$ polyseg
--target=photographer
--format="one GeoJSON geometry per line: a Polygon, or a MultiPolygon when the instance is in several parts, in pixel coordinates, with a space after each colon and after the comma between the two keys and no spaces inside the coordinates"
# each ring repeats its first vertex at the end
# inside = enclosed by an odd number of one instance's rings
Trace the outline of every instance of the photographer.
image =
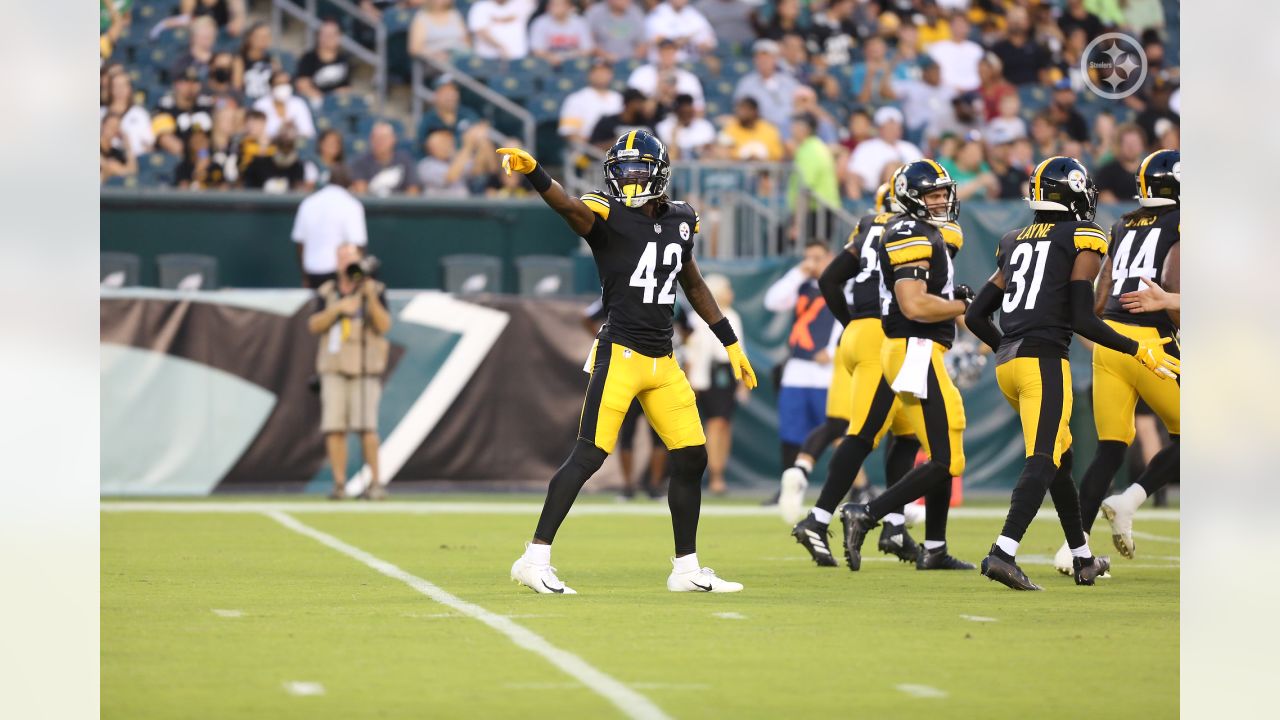
{"type": "Polygon", "coordinates": [[[338,277],[321,284],[317,291],[317,311],[309,319],[309,329],[313,334],[322,335],[317,354],[322,410],[321,427],[334,477],[333,500],[344,497],[347,466],[347,432],[359,432],[364,459],[370,470],[370,483],[361,495],[368,499],[380,499],[386,496],[378,470],[379,438],[377,432],[377,418],[381,392],[381,375],[385,370],[389,353],[389,344],[385,336],[392,322],[386,307],[385,286],[374,278],[379,263],[373,256],[365,257],[361,246],[344,242],[337,249],[338,277]]]}

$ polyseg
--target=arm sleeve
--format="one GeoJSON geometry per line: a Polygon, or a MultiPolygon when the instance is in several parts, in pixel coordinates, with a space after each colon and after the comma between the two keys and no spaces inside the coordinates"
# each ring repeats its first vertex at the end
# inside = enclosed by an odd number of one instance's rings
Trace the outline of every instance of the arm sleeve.
{"type": "Polygon", "coordinates": [[[852,320],[851,313],[844,292],[844,287],[848,280],[857,274],[860,264],[859,258],[853,253],[848,251],[842,251],[834,258],[823,273],[819,280],[819,286],[828,307],[837,320],[843,325],[847,326],[852,320]]]}
{"type": "Polygon", "coordinates": [[[765,308],[772,312],[786,312],[794,309],[800,286],[804,283],[805,277],[800,268],[794,267],[771,285],[765,294],[763,301],[765,308]]]}
{"type": "Polygon", "coordinates": [[[1069,285],[1072,313],[1072,325],[1074,332],[1102,346],[1130,355],[1136,355],[1139,346],[1136,341],[1122,335],[1106,324],[1095,314],[1093,309],[1094,297],[1092,284],[1085,280],[1072,280],[1069,285]]]}
{"type": "Polygon", "coordinates": [[[998,309],[1004,292],[992,282],[987,282],[977,295],[965,314],[965,323],[969,331],[994,350],[998,350],[1002,337],[1001,331],[996,326],[992,320],[992,314],[998,309]]]}

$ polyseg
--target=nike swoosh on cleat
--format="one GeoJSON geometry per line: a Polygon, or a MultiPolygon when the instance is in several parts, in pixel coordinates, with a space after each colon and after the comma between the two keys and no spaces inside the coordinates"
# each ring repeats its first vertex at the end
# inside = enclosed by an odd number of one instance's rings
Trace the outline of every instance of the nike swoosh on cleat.
{"type": "Polygon", "coordinates": [[[705,586],[700,585],[690,580],[691,585],[704,591],[709,592],[712,590],[712,586],[709,584],[705,586]]]}
{"type": "Polygon", "coordinates": [[[544,588],[545,588],[552,593],[560,594],[564,594],[564,588],[557,589],[550,586],[546,584],[545,580],[542,580],[541,582],[544,588]]]}

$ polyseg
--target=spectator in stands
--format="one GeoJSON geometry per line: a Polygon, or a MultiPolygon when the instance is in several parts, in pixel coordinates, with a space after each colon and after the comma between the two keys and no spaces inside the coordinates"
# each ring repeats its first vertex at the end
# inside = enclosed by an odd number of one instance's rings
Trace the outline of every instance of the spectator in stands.
{"type": "Polygon", "coordinates": [[[274,153],[256,156],[244,170],[242,177],[244,186],[249,189],[260,189],[272,194],[281,194],[291,191],[303,190],[305,183],[305,166],[296,148],[296,131],[290,126],[284,126],[274,138],[274,153]]]}
{"type": "Polygon", "coordinates": [[[1023,164],[1015,164],[1014,147],[1019,140],[1025,143],[1025,138],[1015,138],[1005,135],[1000,129],[993,129],[987,133],[987,159],[991,174],[996,183],[996,191],[994,197],[1007,200],[1015,200],[1026,197],[1026,187],[1031,168],[1023,164]]]}
{"type": "Polygon", "coordinates": [[[297,66],[297,93],[310,102],[312,108],[319,108],[325,96],[331,92],[349,89],[351,84],[351,63],[349,55],[340,47],[341,29],[335,20],[330,19],[323,22],[316,35],[316,45],[301,57],[297,66]]]}
{"type": "MultiPolygon", "coordinates": [[[[824,9],[815,7],[806,36],[814,54],[821,57],[828,67],[839,67],[847,65],[852,61],[852,52],[857,29],[853,19],[855,4],[854,0],[833,0],[824,9]]],[[[745,8],[745,3],[731,2],[724,0],[703,0],[703,2],[739,5],[745,8]]],[[[719,27],[719,24],[712,20],[713,26],[719,27]]]]}
{"type": "Polygon", "coordinates": [[[906,136],[910,142],[920,144],[926,136],[926,130],[930,123],[941,119],[951,111],[951,102],[955,95],[955,90],[942,84],[940,66],[931,58],[925,55],[920,61],[920,79],[895,80],[892,85],[893,91],[901,102],[905,120],[906,136]]]}
{"type": "Polygon", "coordinates": [[[1027,136],[1027,126],[1021,115],[1021,104],[1018,94],[1007,95],[1001,100],[999,116],[991,120],[987,125],[986,131],[996,133],[1001,136],[1015,139],[1027,136]]]}
{"type": "Polygon", "coordinates": [[[1078,142],[1087,142],[1089,138],[1088,126],[1082,115],[1075,109],[1076,93],[1071,87],[1069,79],[1063,78],[1055,84],[1052,97],[1048,109],[1049,115],[1054,125],[1069,138],[1078,142]]]}
{"type": "Polygon", "coordinates": [[[779,48],[778,61],[779,70],[790,74],[798,81],[805,84],[810,83],[825,72],[825,68],[811,63],[807,45],[804,37],[795,33],[786,33],[778,43],[779,48]]]}
{"type": "Polygon", "coordinates": [[[900,110],[890,105],[877,110],[874,116],[874,123],[877,129],[877,136],[861,142],[849,157],[845,185],[845,195],[853,200],[875,192],[880,183],[884,181],[888,172],[902,164],[921,159],[922,153],[916,146],[902,139],[904,118],[900,110]]]}
{"type": "Polygon", "coordinates": [[[1005,69],[1006,78],[1015,85],[1028,85],[1036,82],[1041,70],[1049,65],[1051,60],[1048,50],[1037,43],[1031,34],[1030,20],[1026,8],[1015,4],[1006,10],[1006,36],[992,46],[992,53],[999,57],[1005,69]]]}
{"type": "Polygon", "coordinates": [[[908,72],[913,76],[918,76],[921,61],[925,56],[919,49],[919,31],[913,23],[903,22],[896,32],[896,37],[890,41],[893,47],[893,57],[896,64],[905,65],[908,72]]]}
{"type": "Polygon", "coordinates": [[[271,53],[272,36],[270,27],[265,23],[259,22],[251,26],[245,33],[239,54],[236,58],[233,67],[233,84],[245,97],[251,103],[271,93],[271,76],[280,67],[278,59],[271,53]]]}
{"type": "MultiPolygon", "coordinates": [[[[1180,121],[1179,115],[1170,108],[1170,97],[1176,86],[1172,81],[1158,77],[1152,85],[1146,108],[1137,114],[1135,121],[1146,132],[1148,137],[1159,139],[1165,133],[1159,132],[1157,128],[1162,120],[1176,126],[1180,121]]],[[[1170,147],[1162,143],[1161,147],[1170,147]]]]}
{"type": "Polygon", "coordinates": [[[100,110],[100,116],[105,119],[106,115],[113,114],[119,117],[120,132],[126,140],[129,152],[136,156],[150,151],[154,141],[151,116],[144,107],[136,103],[131,79],[126,72],[117,72],[109,76],[106,99],[100,110]]]}
{"type": "Polygon", "coordinates": [[[589,26],[584,19],[578,14],[569,0],[548,0],[545,13],[534,19],[529,28],[529,43],[532,54],[545,60],[554,67],[558,67],[562,61],[588,56],[595,49],[589,26]]]}
{"type": "Polygon", "coordinates": [[[851,112],[847,121],[847,128],[839,144],[847,151],[851,152],[856,149],[857,145],[875,135],[875,128],[870,114],[864,108],[858,108],[851,112]]]}
{"type": "Polygon", "coordinates": [[[429,57],[442,60],[447,59],[451,54],[471,51],[471,43],[466,22],[457,8],[454,0],[428,0],[415,15],[409,29],[408,49],[411,54],[417,57],[429,57]]]}
{"type": "Polygon", "coordinates": [[[646,38],[652,47],[664,40],[674,41],[677,49],[677,61],[691,60],[714,51],[717,41],[716,33],[705,17],[686,0],[668,0],[655,6],[645,20],[646,38]]]}
{"type": "Polygon", "coordinates": [[[1069,36],[1074,29],[1078,28],[1084,30],[1089,41],[1106,31],[1105,27],[1098,17],[1085,8],[1085,0],[1066,0],[1066,5],[1058,21],[1064,36],[1069,36]]]}
{"type": "Polygon", "coordinates": [[[754,161],[779,161],[783,159],[785,151],[781,135],[776,127],[761,117],[758,102],[749,95],[736,100],[734,117],[723,128],[718,139],[722,155],[727,159],[754,161]]]}
{"type": "Polygon", "coordinates": [[[237,37],[242,33],[246,13],[244,0],[181,0],[179,7],[179,15],[197,18],[208,16],[213,20],[217,28],[221,29],[231,36],[237,37]]]}
{"type": "Polygon", "coordinates": [[[315,129],[310,108],[305,100],[294,95],[292,80],[287,72],[277,71],[271,76],[271,94],[255,101],[253,108],[263,113],[267,119],[266,132],[269,138],[274,138],[286,127],[292,128],[294,136],[309,139],[315,137],[315,129]]]}
{"type": "Polygon", "coordinates": [[[756,41],[753,46],[754,71],[745,75],[738,81],[734,94],[735,100],[750,96],[757,102],[762,118],[781,130],[785,126],[784,136],[789,133],[794,93],[800,85],[794,77],[778,68],[779,45],[772,40],[762,39],[756,41]]]}
{"type": "MultiPolygon", "coordinates": [[[[722,496],[727,490],[724,475],[732,444],[732,420],[742,388],[734,379],[726,351],[706,323],[692,312],[689,319],[690,333],[684,345],[685,363],[689,381],[695,393],[699,415],[704,422],[707,441],[709,492],[722,496]]],[[[710,274],[705,277],[706,285],[735,333],[742,333],[743,327],[741,317],[732,307],[734,296],[730,280],[722,274],[710,274]]]]}
{"type": "Polygon", "coordinates": [[[810,115],[817,123],[816,134],[823,143],[833,144],[838,141],[838,125],[834,117],[818,103],[817,93],[810,87],[801,84],[794,90],[792,98],[792,110],[795,115],[810,115]]]}
{"type": "Polygon", "coordinates": [[[611,63],[633,58],[643,58],[647,54],[648,48],[645,38],[644,22],[645,18],[644,12],[635,6],[631,0],[603,0],[592,5],[585,10],[584,17],[591,32],[596,55],[611,63]]]}
{"type": "Polygon", "coordinates": [[[980,81],[978,66],[984,55],[983,47],[969,39],[971,26],[964,12],[956,12],[949,21],[951,38],[939,40],[927,46],[926,52],[941,66],[943,83],[959,92],[973,90],[979,87],[980,81]]]}
{"type": "Polygon", "coordinates": [[[474,53],[481,58],[514,60],[525,57],[528,53],[528,36],[527,25],[536,8],[534,0],[479,0],[471,5],[468,15],[468,28],[473,33],[474,53]]]}
{"type": "Polygon", "coordinates": [[[560,135],[574,142],[583,143],[587,142],[596,124],[602,117],[623,112],[623,96],[610,87],[614,77],[612,65],[604,59],[598,59],[589,70],[587,78],[587,86],[568,95],[562,104],[559,121],[558,131],[560,135]]]}
{"type": "Polygon", "coordinates": [[[218,30],[216,23],[211,17],[202,16],[194,19],[190,24],[188,49],[175,61],[170,70],[172,76],[177,76],[184,73],[189,68],[195,68],[198,78],[203,82],[208,76],[208,69],[214,54],[214,47],[218,30]]]}
{"type": "Polygon", "coordinates": [[[200,85],[195,68],[189,68],[174,80],[172,92],[162,97],[152,115],[152,130],[156,140],[156,147],[175,157],[182,156],[184,143],[193,129],[199,128],[207,133],[211,128],[213,108],[211,99],[200,93],[200,85]]]}
{"type": "Polygon", "coordinates": [[[805,34],[808,23],[801,13],[801,4],[799,0],[779,0],[772,4],[773,10],[768,19],[761,21],[758,9],[755,17],[757,34],[760,38],[779,41],[785,33],[805,34]]]}
{"type": "Polygon", "coordinates": [[[686,94],[676,96],[673,112],[657,124],[656,131],[658,137],[667,147],[672,161],[679,160],[694,160],[702,157],[715,145],[717,132],[713,124],[705,118],[699,116],[693,97],[686,94]]]}
{"type": "Polygon", "coordinates": [[[1105,111],[1098,114],[1095,119],[1092,136],[1093,140],[1092,155],[1095,165],[1100,166],[1110,161],[1115,156],[1117,122],[1115,117],[1110,111],[1105,111]]]}
{"type": "Polygon", "coordinates": [[[137,176],[137,163],[129,141],[121,129],[122,116],[109,112],[103,117],[100,127],[100,184],[113,177],[137,176]]]}
{"type": "Polygon", "coordinates": [[[229,126],[238,111],[228,107],[215,111],[213,131],[207,135],[200,131],[194,131],[188,141],[183,161],[176,167],[175,180],[179,188],[196,190],[225,188],[235,183],[240,178],[235,155],[231,144],[233,128],[229,126]]]}
{"type": "Polygon", "coordinates": [[[627,81],[628,87],[637,89],[650,99],[657,95],[661,83],[673,83],[677,94],[688,94],[694,97],[696,105],[701,109],[704,102],[703,88],[698,78],[692,73],[679,67],[679,52],[677,42],[668,38],[658,41],[657,61],[639,66],[632,72],[627,81]]]}
{"type": "Polygon", "coordinates": [[[336,165],[345,163],[345,142],[341,131],[331,128],[321,133],[316,143],[316,157],[314,161],[306,163],[306,182],[312,188],[322,186],[329,182],[332,168],[336,165]]]}
{"type": "Polygon", "coordinates": [[[396,148],[396,131],[389,122],[376,122],[370,131],[368,152],[354,160],[351,169],[353,181],[351,187],[356,194],[369,194],[379,197],[385,197],[395,194],[418,195],[420,190],[413,167],[412,158],[406,153],[396,148]]]}
{"type": "Polygon", "coordinates": [[[893,64],[889,59],[886,41],[878,36],[873,36],[864,43],[864,60],[853,64],[850,88],[854,97],[859,104],[876,106],[894,101],[896,97],[894,83],[907,81],[910,77],[905,66],[893,64]]]}
{"type": "Polygon", "coordinates": [[[955,96],[946,110],[935,117],[925,132],[926,139],[931,143],[946,135],[958,137],[968,137],[980,131],[984,124],[982,120],[982,100],[977,92],[967,92],[955,96]]]}
{"type": "MultiPolygon", "coordinates": [[[[757,37],[752,22],[752,5],[742,0],[696,0],[693,4],[694,8],[703,15],[714,30],[718,42],[745,49],[757,37]]],[[[845,3],[849,3],[853,0],[841,0],[845,3]]]]}
{"type": "Polygon", "coordinates": [[[979,91],[982,98],[984,110],[984,121],[990,121],[999,115],[1000,102],[1005,96],[1018,94],[1016,88],[1004,77],[1003,68],[1003,63],[995,54],[987,53],[979,65],[980,86],[979,91]]]}
{"type": "Polygon", "coordinates": [[[1060,133],[1047,110],[1034,115],[1030,124],[1030,137],[1033,148],[1033,154],[1038,158],[1047,158],[1060,154],[1060,133]]]}
{"type": "MultiPolygon", "coordinates": [[[[800,213],[809,213],[807,228],[831,228],[829,207],[840,207],[840,189],[834,156],[828,146],[816,135],[817,119],[811,115],[801,114],[792,118],[791,139],[789,143],[793,160],[793,166],[787,193],[787,206],[794,212],[798,224],[800,213]],[[798,207],[797,196],[802,187],[812,196],[807,207],[798,207]]],[[[793,240],[803,240],[797,234],[793,233],[793,240]]]]}
{"type": "Polygon", "coordinates": [[[615,143],[620,136],[632,130],[638,129],[653,130],[653,118],[649,110],[649,103],[643,92],[629,86],[622,94],[623,106],[619,114],[603,116],[596,124],[589,138],[589,142],[602,150],[606,150],[615,143]]]}
{"type": "Polygon", "coordinates": [[[979,140],[969,139],[962,144],[951,161],[941,160],[940,164],[946,169],[956,183],[958,199],[962,201],[973,199],[987,199],[996,197],[1000,191],[999,182],[985,162],[983,145],[979,140]]]}
{"type": "Polygon", "coordinates": [[[434,90],[433,108],[421,118],[417,131],[415,148],[415,152],[425,152],[425,142],[430,133],[440,129],[448,129],[458,137],[473,124],[480,121],[480,117],[473,109],[460,104],[461,95],[454,79],[449,75],[442,75],[437,79],[434,90]]]}
{"type": "Polygon", "coordinates": [[[1135,124],[1127,123],[1117,128],[1117,152],[1114,159],[1097,170],[1095,177],[1101,202],[1130,202],[1138,195],[1135,174],[1147,152],[1147,138],[1142,128],[1135,124]]]}
{"type": "Polygon", "coordinates": [[[227,52],[221,52],[215,54],[210,62],[206,83],[206,89],[217,107],[229,104],[239,105],[240,95],[233,82],[233,70],[235,59],[234,54],[227,52]]]}
{"type": "Polygon", "coordinates": [[[919,48],[927,51],[928,47],[937,42],[951,39],[951,29],[946,17],[942,13],[936,0],[922,0],[920,19],[915,23],[919,30],[919,48]]]}
{"type": "Polygon", "coordinates": [[[424,196],[464,198],[488,184],[490,177],[497,169],[488,162],[495,154],[493,145],[487,137],[488,125],[478,124],[463,133],[460,149],[453,133],[447,130],[436,130],[427,139],[427,156],[417,165],[418,179],[423,189],[424,196]]]}
{"type": "Polygon", "coordinates": [[[271,155],[275,150],[266,131],[266,115],[260,111],[251,109],[245,115],[242,131],[239,135],[237,142],[237,167],[241,173],[259,155],[271,155]]]}
{"type": "Polygon", "coordinates": [[[297,247],[297,257],[303,286],[314,290],[335,279],[338,272],[337,247],[344,244],[367,245],[367,233],[365,213],[362,203],[347,190],[351,184],[351,175],[346,165],[336,164],[331,167],[330,182],[304,199],[298,207],[290,237],[297,247]]]}

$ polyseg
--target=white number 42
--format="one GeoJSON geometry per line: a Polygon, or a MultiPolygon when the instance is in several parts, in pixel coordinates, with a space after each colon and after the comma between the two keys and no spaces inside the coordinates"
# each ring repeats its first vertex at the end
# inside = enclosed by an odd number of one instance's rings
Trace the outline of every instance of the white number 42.
{"type": "MultiPolygon", "coordinates": [[[[654,292],[658,285],[656,273],[657,267],[657,242],[648,242],[630,279],[630,286],[642,288],[644,292],[643,302],[647,304],[655,303],[654,292]]],[[[673,285],[682,267],[682,247],[677,243],[668,243],[663,250],[663,265],[672,268],[656,299],[659,304],[674,304],[676,300],[673,285]]]]}

